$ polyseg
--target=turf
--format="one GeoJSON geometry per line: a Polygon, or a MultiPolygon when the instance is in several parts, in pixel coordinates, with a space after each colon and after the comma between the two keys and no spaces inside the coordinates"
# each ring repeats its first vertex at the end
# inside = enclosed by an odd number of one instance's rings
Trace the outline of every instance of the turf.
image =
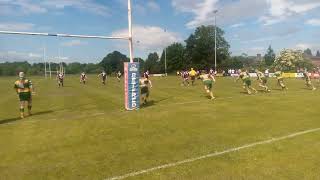
{"type": "MultiPolygon", "coordinates": [[[[260,93],[249,96],[242,92],[241,83],[235,83],[233,78],[218,78],[214,87],[215,101],[208,100],[200,81],[193,87],[181,87],[179,77],[152,78],[153,87],[149,104],[138,111],[129,112],[124,110],[123,82],[119,82],[114,78],[109,79],[106,86],[101,85],[96,75],[89,75],[88,85],[80,85],[78,76],[66,76],[65,88],[58,88],[54,80],[46,80],[41,77],[30,77],[36,88],[34,99],[33,116],[20,120],[19,115],[18,99],[13,89],[14,77],[0,77],[0,179],[22,179],[26,180],[43,179],[104,179],[158,166],[219,151],[297,132],[320,127],[319,108],[320,92],[307,90],[302,79],[286,79],[289,90],[284,92],[279,90],[275,81],[270,79],[269,85],[273,89],[271,93],[260,93]]],[[[185,164],[129,178],[128,179],[266,179],[320,179],[320,142],[320,131],[301,136],[222,155],[185,164]]]]}

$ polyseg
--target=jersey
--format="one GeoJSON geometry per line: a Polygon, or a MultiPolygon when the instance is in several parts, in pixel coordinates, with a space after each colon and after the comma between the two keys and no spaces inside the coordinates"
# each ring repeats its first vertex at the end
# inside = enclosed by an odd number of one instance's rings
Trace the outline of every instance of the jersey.
{"type": "Polygon", "coordinates": [[[196,76],[197,72],[194,70],[192,70],[189,72],[190,76],[196,76]]]}
{"type": "Polygon", "coordinates": [[[58,80],[62,81],[64,79],[64,75],[60,73],[57,75],[58,80]]]}
{"type": "Polygon", "coordinates": [[[259,72],[256,73],[258,78],[258,80],[262,80],[265,79],[265,74],[263,74],[263,73],[259,71],[259,72]]]}
{"type": "Polygon", "coordinates": [[[23,80],[17,80],[14,85],[14,87],[17,91],[19,94],[24,93],[30,93],[32,88],[32,82],[30,80],[26,79],[21,79],[23,80]]]}
{"type": "Polygon", "coordinates": [[[283,79],[282,74],[282,72],[280,71],[276,71],[278,72],[274,72],[276,73],[274,74],[278,80],[283,79]]]}
{"type": "Polygon", "coordinates": [[[307,72],[303,73],[303,74],[305,78],[306,82],[310,82],[311,80],[311,79],[308,72],[307,72]]]}
{"type": "Polygon", "coordinates": [[[81,80],[86,80],[86,74],[81,74],[81,80]]]}
{"type": "Polygon", "coordinates": [[[185,73],[184,71],[182,76],[184,79],[188,79],[189,75],[190,74],[186,71],[185,73]]]}
{"type": "Polygon", "coordinates": [[[246,72],[241,72],[239,76],[239,78],[240,78],[244,81],[251,79],[250,78],[249,74],[246,72]]]}

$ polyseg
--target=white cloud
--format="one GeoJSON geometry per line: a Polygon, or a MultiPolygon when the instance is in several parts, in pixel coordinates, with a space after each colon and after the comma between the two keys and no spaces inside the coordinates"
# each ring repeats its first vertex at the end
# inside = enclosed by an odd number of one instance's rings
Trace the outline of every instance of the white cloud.
{"type": "Polygon", "coordinates": [[[105,16],[109,15],[110,11],[108,7],[98,3],[92,0],[43,0],[39,2],[40,1],[28,0],[0,0],[0,10],[1,8],[0,14],[11,15],[20,15],[37,14],[46,13],[53,10],[62,10],[67,7],[70,7],[94,14],[105,16]]]}
{"type": "Polygon", "coordinates": [[[314,26],[320,26],[320,19],[311,19],[309,20],[308,20],[304,23],[306,24],[314,26]]]}
{"type": "Polygon", "coordinates": [[[265,25],[272,25],[283,21],[294,15],[301,14],[320,7],[320,2],[315,0],[305,0],[301,1],[287,0],[267,0],[269,7],[269,13],[259,18],[259,22],[261,22],[265,25]]]}
{"type": "Polygon", "coordinates": [[[8,61],[8,62],[19,61],[37,62],[42,61],[43,59],[42,55],[37,53],[31,52],[23,52],[11,51],[8,51],[4,52],[0,52],[0,62],[3,61],[3,62],[8,61]]]}
{"type": "MultiPolygon", "coordinates": [[[[135,48],[145,51],[160,51],[165,47],[169,45],[174,42],[178,42],[182,41],[182,40],[179,34],[174,32],[166,31],[165,33],[165,29],[155,26],[142,26],[138,25],[133,27],[133,39],[135,48]]],[[[127,36],[129,30],[125,29],[121,29],[123,30],[119,30],[112,33],[112,36],[127,36]]],[[[127,47],[127,44],[125,44],[125,47],[127,47]]]]}
{"type": "Polygon", "coordinates": [[[233,28],[236,28],[241,27],[245,25],[244,23],[236,23],[238,24],[234,24],[229,27],[233,28]]]}
{"type": "Polygon", "coordinates": [[[4,23],[0,23],[0,30],[4,30],[19,31],[27,31],[32,30],[35,26],[34,24],[30,23],[16,23],[10,22],[6,22],[4,23]]]}
{"type": "Polygon", "coordinates": [[[70,40],[72,41],[68,41],[61,43],[61,46],[68,47],[72,47],[86,45],[89,43],[79,40],[70,40]]]}
{"type": "Polygon", "coordinates": [[[147,7],[154,11],[158,11],[156,12],[160,11],[160,6],[154,1],[150,1],[147,3],[147,7]]]}

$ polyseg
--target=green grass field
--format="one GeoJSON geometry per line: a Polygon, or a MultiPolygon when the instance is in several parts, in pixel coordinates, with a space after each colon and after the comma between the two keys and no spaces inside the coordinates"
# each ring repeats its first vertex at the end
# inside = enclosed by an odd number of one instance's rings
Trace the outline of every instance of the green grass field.
{"type": "MultiPolygon", "coordinates": [[[[36,89],[33,106],[33,116],[20,120],[19,115],[18,98],[13,89],[14,77],[0,78],[0,180],[77,179],[102,180],[163,165],[222,151],[311,129],[320,128],[320,90],[312,91],[306,89],[303,80],[291,79],[286,80],[289,90],[285,92],[277,90],[275,80],[270,80],[269,86],[273,89],[271,93],[260,93],[249,96],[242,92],[241,83],[235,83],[233,78],[218,78],[214,87],[215,101],[208,100],[200,81],[193,87],[181,87],[179,77],[153,78],[153,87],[149,104],[138,111],[129,112],[124,110],[123,82],[118,83],[115,78],[109,80],[106,86],[102,86],[96,75],[89,75],[88,85],[79,84],[78,76],[66,76],[65,88],[57,88],[55,80],[46,80],[42,77],[31,77],[36,89]]],[[[252,180],[263,179],[308,179],[320,179],[320,130],[309,133],[220,155],[149,172],[127,178],[128,179],[248,179],[252,180]]]]}

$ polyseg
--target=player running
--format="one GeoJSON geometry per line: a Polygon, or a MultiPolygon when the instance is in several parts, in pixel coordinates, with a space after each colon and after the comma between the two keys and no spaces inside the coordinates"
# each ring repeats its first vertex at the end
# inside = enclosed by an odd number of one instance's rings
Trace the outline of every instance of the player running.
{"type": "Polygon", "coordinates": [[[192,86],[194,86],[194,84],[196,77],[197,73],[192,67],[191,70],[189,73],[191,81],[192,86]]]}
{"type": "Polygon", "coordinates": [[[80,83],[86,84],[87,77],[85,73],[86,72],[82,72],[80,76],[80,83]]]}
{"type": "Polygon", "coordinates": [[[141,101],[144,106],[147,102],[150,94],[150,92],[149,88],[152,88],[152,85],[151,80],[147,79],[149,78],[143,77],[139,80],[140,87],[141,101]]]}
{"type": "Polygon", "coordinates": [[[57,79],[59,89],[61,87],[64,87],[64,74],[60,72],[57,74],[56,80],[57,79]]]}
{"type": "Polygon", "coordinates": [[[189,72],[188,71],[183,71],[181,74],[182,80],[182,84],[180,85],[185,86],[187,86],[185,85],[189,86],[189,72]]]}
{"type": "Polygon", "coordinates": [[[116,74],[118,81],[119,83],[121,79],[121,77],[122,75],[120,71],[119,70],[117,74],[116,74]]]}
{"type": "Polygon", "coordinates": [[[19,80],[15,81],[14,86],[15,89],[19,97],[20,103],[20,117],[22,118],[26,117],[24,115],[24,110],[25,104],[27,104],[28,110],[28,116],[30,116],[32,115],[31,111],[32,107],[32,97],[33,89],[32,82],[29,80],[25,78],[25,76],[24,72],[20,72],[19,75],[19,80]]]}
{"type": "Polygon", "coordinates": [[[100,77],[101,77],[102,83],[104,86],[106,84],[107,76],[106,72],[104,71],[97,76],[100,77]]]}
{"type": "Polygon", "coordinates": [[[144,78],[149,79],[150,73],[149,75],[149,70],[145,71],[147,72],[144,72],[143,76],[144,78]]]}
{"type": "Polygon", "coordinates": [[[283,90],[287,90],[288,89],[284,83],[284,78],[282,76],[282,71],[276,71],[274,75],[276,76],[278,83],[278,87],[279,85],[282,89],[283,90]]]}
{"type": "Polygon", "coordinates": [[[243,72],[240,69],[239,72],[240,73],[238,79],[237,77],[236,82],[240,79],[242,79],[243,83],[243,89],[246,90],[249,95],[253,94],[252,93],[251,90],[255,92],[253,93],[257,93],[257,90],[251,86],[251,80],[248,72],[247,71],[243,72]]]}
{"type": "Polygon", "coordinates": [[[258,82],[259,80],[259,87],[262,87],[265,91],[266,92],[271,92],[267,86],[267,78],[264,73],[263,73],[257,69],[256,71],[257,77],[258,82]]]}
{"type": "Polygon", "coordinates": [[[215,81],[215,79],[213,75],[209,73],[210,74],[204,74],[199,77],[202,79],[204,86],[204,88],[207,94],[210,96],[211,100],[213,100],[216,98],[213,95],[212,89],[213,85],[213,84],[215,81]]]}
{"type": "Polygon", "coordinates": [[[305,83],[308,88],[311,88],[311,90],[316,90],[316,89],[313,85],[311,81],[311,77],[310,77],[308,72],[306,70],[303,74],[306,81],[306,83],[305,83]]]}

